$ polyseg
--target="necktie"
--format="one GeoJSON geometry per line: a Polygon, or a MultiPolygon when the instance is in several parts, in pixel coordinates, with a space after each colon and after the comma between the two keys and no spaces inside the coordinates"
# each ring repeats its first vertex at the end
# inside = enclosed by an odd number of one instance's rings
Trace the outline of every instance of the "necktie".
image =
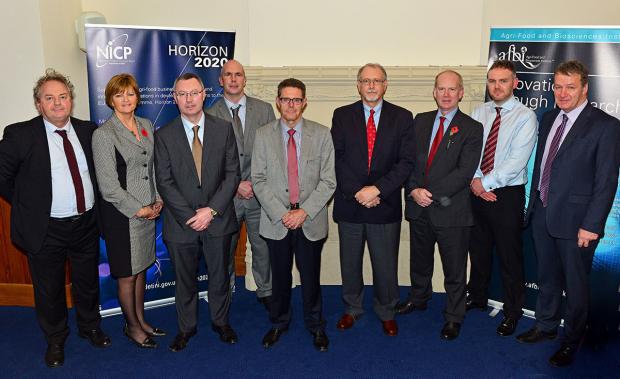
{"type": "Polygon", "coordinates": [[[231,107],[232,114],[233,118],[233,126],[235,133],[237,136],[238,141],[240,141],[238,145],[239,153],[243,154],[244,134],[242,124],[239,116],[239,112],[241,105],[237,106],[239,107],[231,107]]]}
{"type": "Polygon", "coordinates": [[[374,148],[374,144],[376,139],[376,128],[374,120],[374,113],[375,113],[374,109],[370,109],[370,115],[367,122],[367,134],[368,156],[368,171],[370,171],[371,161],[374,148]]]}
{"type": "Polygon", "coordinates": [[[439,127],[436,133],[432,143],[426,166],[426,172],[428,172],[433,160],[436,153],[438,149],[442,139],[444,130],[444,122],[446,118],[442,116],[440,118],[440,122],[439,127]]]}
{"type": "Polygon", "coordinates": [[[551,168],[552,165],[560,145],[560,142],[566,125],[568,120],[567,114],[563,114],[563,118],[551,142],[548,153],[547,158],[544,165],[543,173],[541,178],[539,190],[540,192],[540,198],[545,208],[547,206],[549,187],[550,184],[551,168]]]}
{"type": "Polygon", "coordinates": [[[482,162],[480,167],[483,174],[485,175],[492,171],[494,167],[494,159],[496,148],[499,130],[501,121],[501,117],[500,113],[502,108],[500,107],[496,107],[496,116],[494,120],[486,142],[483,154],[482,162]]]}
{"type": "Polygon", "coordinates": [[[72,145],[68,138],[66,130],[56,130],[56,132],[62,137],[63,141],[63,146],[69,168],[74,186],[76,196],[77,208],[78,213],[81,214],[85,212],[85,202],[84,189],[75,153],[72,145]]]}
{"type": "Polygon", "coordinates": [[[192,144],[192,154],[197,172],[200,183],[201,181],[201,174],[202,152],[202,145],[199,138],[198,132],[200,125],[194,125],[193,130],[194,134],[192,144]]]}
{"type": "Polygon", "coordinates": [[[287,145],[287,164],[288,178],[289,198],[291,204],[295,204],[299,203],[299,193],[298,172],[298,168],[296,143],[293,137],[296,131],[293,128],[288,130],[289,137],[287,145]]]}

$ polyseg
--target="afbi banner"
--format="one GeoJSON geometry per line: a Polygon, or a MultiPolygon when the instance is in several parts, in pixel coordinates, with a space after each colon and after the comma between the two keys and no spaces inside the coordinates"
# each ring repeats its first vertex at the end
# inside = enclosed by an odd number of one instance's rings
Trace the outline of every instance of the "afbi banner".
{"type": "MultiPolygon", "coordinates": [[[[87,66],[91,120],[100,125],[112,115],[112,110],[106,106],[104,93],[106,85],[112,76],[122,73],[130,73],[135,77],[140,87],[141,102],[136,111],[136,115],[150,119],[156,129],[168,123],[179,114],[173,99],[173,84],[176,78],[187,71],[199,75],[205,84],[206,94],[205,108],[210,106],[221,94],[218,78],[222,65],[234,56],[235,33],[177,28],[173,29],[108,25],[86,25],[87,66]]],[[[161,220],[157,221],[156,262],[147,272],[147,279],[145,297],[148,307],[174,301],[174,292],[175,280],[174,271],[161,236],[161,220]]],[[[116,281],[111,277],[104,243],[102,239],[99,270],[101,291],[101,314],[120,313],[116,292],[116,281]]],[[[200,291],[206,290],[206,277],[204,267],[198,278],[200,291]]]]}
{"type": "MultiPolygon", "coordinates": [[[[498,59],[510,60],[515,64],[519,81],[515,96],[524,104],[536,112],[539,120],[545,112],[555,107],[553,91],[553,70],[560,62],[576,59],[585,64],[590,70],[588,99],[591,104],[620,119],[620,27],[513,27],[509,28],[492,28],[491,33],[488,66],[498,59]]],[[[611,212],[607,220],[604,237],[600,242],[595,253],[591,276],[591,314],[594,319],[591,324],[605,325],[609,329],[617,331],[620,319],[618,311],[620,302],[619,288],[620,277],[620,196],[617,192],[611,212]]],[[[527,291],[526,308],[534,311],[537,292],[536,273],[536,262],[530,230],[526,230],[524,245],[526,283],[527,291]]],[[[498,270],[494,273],[492,298],[501,299],[501,287],[498,270]]],[[[533,156],[529,163],[529,174],[531,178],[533,161],[533,156]]],[[[525,193],[529,194],[529,182],[525,193]]]]}

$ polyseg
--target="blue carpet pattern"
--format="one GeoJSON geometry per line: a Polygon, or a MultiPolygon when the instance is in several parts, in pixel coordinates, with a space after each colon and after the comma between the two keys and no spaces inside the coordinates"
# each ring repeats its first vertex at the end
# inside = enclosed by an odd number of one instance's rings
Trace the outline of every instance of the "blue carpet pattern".
{"type": "MultiPolygon", "coordinates": [[[[34,308],[0,307],[0,378],[327,378],[620,378],[620,344],[617,340],[596,351],[584,345],[580,351],[574,364],[568,368],[553,368],[546,362],[559,346],[559,341],[548,341],[534,345],[522,345],[512,337],[501,338],[494,333],[502,315],[492,318],[487,313],[473,310],[468,313],[459,338],[453,341],[443,341],[438,337],[444,321],[441,314],[445,300],[445,294],[434,294],[427,310],[398,317],[399,335],[394,337],[385,336],[371,306],[372,288],[366,287],[365,314],[349,331],[339,331],[334,327],[342,312],[340,286],[323,286],[324,309],[330,341],[329,352],[321,353],[314,349],[311,335],[303,328],[300,287],[293,290],[294,317],[290,329],[273,348],[266,350],[261,345],[262,338],[270,326],[265,309],[256,300],[254,293],[243,289],[243,281],[239,280],[232,307],[230,320],[240,339],[236,345],[225,345],[211,329],[207,302],[200,301],[200,321],[197,334],[183,351],[176,353],[169,351],[168,346],[176,333],[176,313],[174,305],[148,310],[147,318],[152,325],[165,329],[169,336],[158,338],[160,348],[153,350],[139,349],[122,334],[123,316],[113,316],[103,319],[102,328],[112,337],[112,346],[106,349],[95,348],[77,336],[74,311],[69,312],[71,333],[66,343],[64,367],[48,369],[43,360],[46,344],[36,322],[34,308]]],[[[518,326],[517,334],[533,327],[534,320],[523,318],[518,326]]],[[[401,287],[401,297],[405,297],[407,289],[401,287]]]]}

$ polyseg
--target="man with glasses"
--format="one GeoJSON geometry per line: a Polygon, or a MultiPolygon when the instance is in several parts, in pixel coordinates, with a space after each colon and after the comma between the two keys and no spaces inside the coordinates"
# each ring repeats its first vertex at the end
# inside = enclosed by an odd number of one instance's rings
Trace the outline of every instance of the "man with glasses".
{"type": "Polygon", "coordinates": [[[368,244],[373,273],[374,297],[374,309],[382,323],[383,332],[389,336],[397,336],[398,330],[394,317],[396,304],[399,298],[397,267],[402,211],[401,189],[413,167],[413,155],[412,112],[383,100],[388,85],[386,71],[380,64],[370,63],[360,68],[357,75],[357,88],[362,100],[339,108],[334,111],[331,131],[336,155],[336,168],[337,186],[335,195],[333,216],[338,225],[340,249],[340,261],[345,312],[336,325],[339,330],[349,329],[363,313],[363,289],[362,264],[365,244],[368,244]]]}
{"type": "MultiPolygon", "coordinates": [[[[248,238],[251,244],[250,258],[253,278],[257,287],[256,292],[258,300],[268,311],[271,300],[271,275],[268,248],[265,241],[259,236],[260,205],[256,199],[253,189],[250,175],[252,151],[256,131],[259,127],[275,120],[274,112],[271,105],[254,97],[247,96],[244,92],[246,78],[243,66],[235,60],[231,60],[223,65],[220,73],[219,82],[223,89],[223,97],[217,100],[207,113],[223,119],[232,122],[237,144],[241,171],[241,181],[238,186],[234,200],[236,215],[239,224],[245,219],[248,238]]],[[[235,275],[234,268],[234,255],[239,237],[239,233],[234,233],[231,240],[229,269],[231,281],[231,289],[234,284],[235,275]]]]}
{"type": "Polygon", "coordinates": [[[418,114],[414,120],[415,144],[415,165],[405,187],[406,199],[405,217],[410,221],[411,248],[410,257],[411,291],[407,300],[399,304],[397,308],[399,314],[425,310],[432,295],[432,279],[434,264],[435,244],[438,244],[444,275],[444,282],[447,298],[444,314],[445,323],[439,336],[447,341],[457,338],[466,312],[465,288],[468,244],[473,218],[471,207],[469,185],[479,163],[482,145],[482,125],[459,110],[458,105],[464,94],[463,81],[460,74],[450,69],[436,75],[433,93],[438,109],[418,114]]]}
{"type": "Polygon", "coordinates": [[[197,274],[200,258],[204,255],[208,272],[208,298],[213,330],[218,333],[221,340],[230,344],[237,342],[237,335],[230,326],[228,316],[231,299],[228,265],[231,235],[238,230],[233,201],[240,179],[239,164],[234,132],[231,124],[203,112],[205,96],[204,86],[200,77],[192,73],[185,73],[175,80],[174,87],[174,97],[181,115],[155,133],[155,160],[157,188],[165,203],[164,212],[163,237],[169,252],[176,274],[175,297],[179,331],[169,348],[175,352],[185,348],[190,338],[196,334],[198,309],[197,286],[197,274]]]}
{"type": "Polygon", "coordinates": [[[266,349],[273,346],[288,329],[291,319],[291,293],[293,256],[300,274],[302,289],[304,322],[307,329],[313,336],[314,347],[320,351],[327,351],[329,342],[325,330],[325,321],[323,317],[320,283],[321,252],[328,232],[327,204],[333,194],[336,184],[334,169],[334,150],[328,128],[302,117],[307,104],[305,84],[297,79],[289,78],[279,84],[276,102],[281,118],[258,129],[254,146],[251,170],[255,193],[261,205],[260,235],[266,240],[269,250],[272,275],[272,304],[270,310],[270,319],[272,326],[261,342],[266,349]]]}

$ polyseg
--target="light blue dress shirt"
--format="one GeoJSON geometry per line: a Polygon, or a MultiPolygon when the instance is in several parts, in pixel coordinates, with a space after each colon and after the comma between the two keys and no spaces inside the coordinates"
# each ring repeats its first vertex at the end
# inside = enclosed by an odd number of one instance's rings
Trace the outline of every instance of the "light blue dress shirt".
{"type": "Polygon", "coordinates": [[[223,97],[229,112],[231,116],[231,118],[233,117],[231,108],[235,108],[240,107],[239,109],[239,113],[238,114],[241,121],[242,129],[244,132],[245,130],[245,125],[246,113],[247,105],[246,107],[247,99],[245,95],[243,95],[238,104],[234,103],[230,101],[225,97],[223,97]]]}
{"type": "Polygon", "coordinates": [[[373,108],[362,102],[364,111],[365,120],[365,124],[366,126],[368,124],[368,120],[370,116],[370,110],[374,108],[375,114],[374,112],[373,118],[375,126],[375,129],[378,130],[380,118],[382,107],[383,102],[382,100],[373,108]]]}
{"type": "Polygon", "coordinates": [[[487,192],[499,188],[510,186],[522,185],[527,183],[527,164],[530,158],[537,139],[537,131],[538,123],[535,113],[516,99],[512,97],[503,104],[500,113],[501,119],[494,160],[494,167],[487,175],[483,175],[480,167],[483,157],[486,142],[497,113],[495,107],[499,106],[493,101],[487,102],[476,107],[472,113],[471,117],[483,124],[483,144],[480,162],[473,178],[481,178],[482,185],[487,192]]]}
{"type": "Polygon", "coordinates": [[[448,129],[453,118],[458,110],[458,108],[454,109],[445,115],[443,115],[439,109],[437,112],[434,123],[430,141],[429,140],[428,154],[432,146],[432,143],[436,135],[439,128],[440,122],[440,118],[441,116],[445,117],[444,124],[443,135],[442,139],[446,137],[446,132],[448,129]]]}
{"type": "MultiPolygon", "coordinates": [[[[193,142],[194,136],[193,126],[197,125],[193,123],[187,120],[181,115],[181,119],[188,141],[191,150],[193,142]]],[[[205,117],[203,112],[200,119],[198,123],[199,128],[198,129],[199,140],[203,145],[204,127],[205,117]]]]}
{"type": "Polygon", "coordinates": [[[52,203],[50,213],[51,217],[63,218],[78,215],[76,195],[75,189],[63,145],[63,139],[55,130],[66,130],[68,138],[73,148],[76,158],[84,190],[85,203],[85,207],[87,211],[93,207],[94,203],[94,192],[85,155],[76,133],[69,120],[63,128],[58,128],[44,119],[50,157],[52,185],[52,203]]]}

